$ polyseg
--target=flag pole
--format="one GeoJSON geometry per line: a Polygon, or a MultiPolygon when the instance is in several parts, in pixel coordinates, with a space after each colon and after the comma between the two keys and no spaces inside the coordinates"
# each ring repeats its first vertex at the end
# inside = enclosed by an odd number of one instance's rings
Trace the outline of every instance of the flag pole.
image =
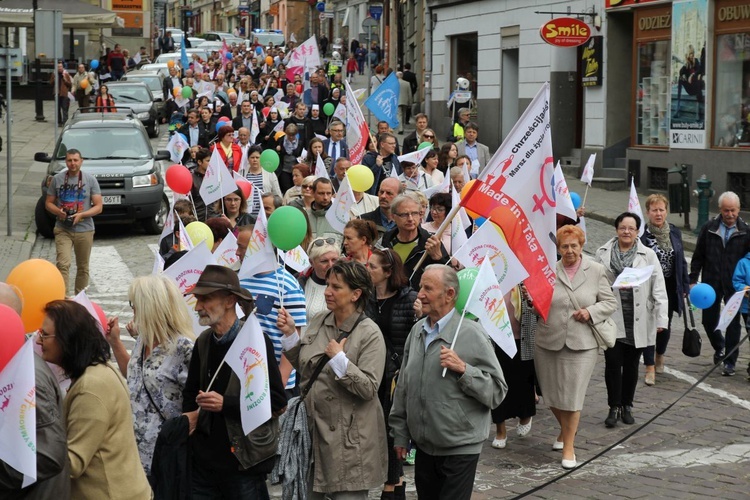
{"type": "MultiPolygon", "coordinates": [[[[462,205],[458,204],[458,205],[452,207],[451,211],[440,226],[435,234],[436,238],[441,238],[444,232],[458,213],[462,205]]],[[[425,251],[420,259],[415,266],[412,274],[409,279],[411,280],[419,269],[420,269],[427,257],[427,251],[425,251]]]]}
{"type": "Polygon", "coordinates": [[[587,184],[584,195],[583,200],[581,206],[585,208],[586,204],[586,200],[588,191],[590,186],[587,184]]]}
{"type": "Polygon", "coordinates": [[[192,194],[190,190],[187,194],[188,197],[190,201],[194,216],[195,216],[196,220],[199,220],[192,195],[192,194]]]}

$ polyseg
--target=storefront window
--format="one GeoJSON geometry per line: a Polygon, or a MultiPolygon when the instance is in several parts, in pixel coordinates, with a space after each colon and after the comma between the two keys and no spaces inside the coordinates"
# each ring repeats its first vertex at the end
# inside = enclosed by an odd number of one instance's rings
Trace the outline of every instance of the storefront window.
{"type": "Polygon", "coordinates": [[[719,147],[750,147],[750,33],[734,33],[717,36],[717,51],[715,125],[713,145],[719,147]]]}
{"type": "Polygon", "coordinates": [[[638,59],[636,97],[636,145],[653,146],[669,146],[669,117],[670,95],[669,72],[670,44],[668,40],[643,43],[638,44],[638,59]]]}

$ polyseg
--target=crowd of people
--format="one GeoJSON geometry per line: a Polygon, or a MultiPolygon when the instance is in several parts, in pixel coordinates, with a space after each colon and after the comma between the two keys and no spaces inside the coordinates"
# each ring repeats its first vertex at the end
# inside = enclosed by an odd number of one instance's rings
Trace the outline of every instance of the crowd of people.
{"type": "MultiPolygon", "coordinates": [[[[516,436],[529,436],[541,395],[561,427],[551,449],[562,451],[562,468],[577,467],[574,443],[588,387],[602,346],[591,327],[612,318],[617,328],[617,340],[605,352],[605,377],[609,409],[603,424],[635,423],[633,407],[641,355],[645,360],[647,386],[663,371],[673,312],[682,312],[684,296],[701,275],[727,298],[734,291],[733,270],[747,250],[747,227],[737,217],[740,201],[730,192],[720,198],[721,215],[704,228],[689,270],[679,230],[666,222],[667,199],[655,193],[646,200],[647,221],[628,211],[615,219],[615,235],[589,258],[582,253],[586,235],[574,220],[558,220],[556,282],[547,321],[540,316],[522,282],[504,294],[517,351],[513,358],[493,344],[479,322],[463,319],[456,306],[460,288],[451,234],[436,234],[454,204],[450,193],[423,194],[449,177],[456,194],[485,167],[490,157],[467,110],[459,110],[453,133],[460,141],[440,144],[426,114],[415,115],[416,130],[401,142],[384,122],[370,139],[362,163],[373,173],[374,183],[366,192],[355,192],[350,219],[341,233],[325,217],[351,165],[344,121],[320,114],[324,105],[345,103],[341,72],[329,75],[325,68],[287,80],[288,55],[270,46],[259,51],[239,46],[227,56],[170,67],[168,119],[190,144],[182,161],[192,171],[191,201],[179,200],[173,208],[185,227],[196,220],[208,223],[216,246],[231,233],[237,238],[236,267],[207,266],[191,293],[203,332],[195,332],[178,286],[162,275],[135,278],[127,295],[135,318],[123,328],[138,340],[130,353],[123,347],[119,318],[109,317],[103,337],[87,309],[71,301],[50,302],[36,340],[44,360],[60,368],[71,383],[65,399],[50,396],[67,431],[67,459],[32,488],[68,475],[72,498],[151,498],[191,492],[193,498],[269,498],[265,479],[274,471],[280,434],[278,421],[296,396],[306,398],[310,438],[309,474],[292,483],[315,499],[365,499],[372,488],[382,488],[382,499],[405,499],[404,463],[413,464],[419,498],[470,499],[480,453],[493,422],[497,428],[491,447],[506,448],[509,420],[517,418],[516,436]],[[246,256],[260,210],[267,217],[284,205],[296,207],[306,216],[307,232],[301,246],[309,256],[310,268],[297,273],[286,266],[240,279],[237,272],[246,256]],[[238,376],[222,362],[250,313],[256,316],[264,334],[273,417],[246,436],[240,421],[238,376]],[[200,189],[214,149],[228,169],[249,180],[260,197],[248,200],[240,187],[213,204],[202,201],[200,189]],[[652,274],[637,288],[611,289],[623,270],[648,268],[652,274]],[[280,163],[275,173],[262,168],[260,158],[265,150],[277,151],[280,163]],[[398,159],[426,142],[431,144],[421,164],[398,159]],[[320,159],[328,175],[314,175],[320,159]]],[[[704,314],[704,324],[726,375],[733,375],[738,352],[724,357],[739,341],[739,317],[723,337],[715,328],[716,315],[704,314]]],[[[183,257],[178,230],[159,245],[167,268],[183,257]]],[[[750,267],[745,260],[734,277],[744,287],[750,267]]]]}

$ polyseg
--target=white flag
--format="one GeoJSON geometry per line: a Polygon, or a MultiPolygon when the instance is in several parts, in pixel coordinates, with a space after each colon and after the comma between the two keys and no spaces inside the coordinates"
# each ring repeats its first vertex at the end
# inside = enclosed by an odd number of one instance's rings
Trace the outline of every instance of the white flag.
{"type": "Polygon", "coordinates": [[[169,151],[171,160],[174,163],[179,163],[182,159],[184,154],[190,147],[183,134],[178,132],[175,132],[170,139],[166,147],[166,150],[169,151]]]}
{"type": "Polygon", "coordinates": [[[276,103],[277,109],[278,111],[278,104],[282,102],[284,102],[280,100],[284,97],[284,92],[282,89],[278,89],[276,93],[274,95],[274,102],[276,103]]]}
{"type": "MultiPolygon", "coordinates": [[[[471,221],[469,217],[466,213],[464,209],[459,211],[458,215],[461,219],[461,222],[464,228],[468,228],[472,225],[471,221]]],[[[451,185],[452,206],[458,206],[460,203],[460,195],[453,185],[451,185]]],[[[454,251],[461,247],[453,245],[454,251]]]]}
{"type": "Polygon", "coordinates": [[[347,116],[346,129],[346,139],[349,150],[349,158],[353,164],[360,164],[366,152],[366,144],[369,137],[369,129],[359,104],[354,96],[350,84],[345,79],[347,116]]]}
{"type": "Polygon", "coordinates": [[[297,41],[296,37],[294,33],[293,32],[290,36],[290,41],[294,43],[297,43],[297,41]]]}
{"type": "Polygon", "coordinates": [[[157,252],[155,252],[155,259],[154,264],[152,270],[152,275],[157,275],[161,274],[164,270],[165,262],[161,255],[157,252]]]}
{"type": "Polygon", "coordinates": [[[563,215],[571,219],[576,220],[577,216],[575,208],[561,167],[559,161],[558,161],[555,168],[554,177],[554,191],[556,199],[556,213],[563,215]]]}
{"type": "Polygon", "coordinates": [[[629,197],[628,204],[628,212],[634,213],[640,217],[641,222],[638,235],[639,237],[643,235],[645,230],[645,222],[642,211],[639,198],[634,184],[634,178],[631,178],[631,184],[629,197]]]}
{"type": "Polygon", "coordinates": [[[283,263],[297,272],[302,272],[306,270],[310,267],[310,262],[307,253],[303,250],[301,246],[298,246],[290,251],[284,252],[279,249],[278,253],[283,263]]]}
{"type": "Polygon", "coordinates": [[[284,120],[281,120],[273,129],[272,131],[275,135],[275,133],[284,131],[284,120]]]}
{"type": "Polygon", "coordinates": [[[181,251],[184,250],[190,251],[195,247],[182,221],[182,219],[178,218],[179,226],[179,246],[181,251]]]}
{"type": "Polygon", "coordinates": [[[290,117],[291,113],[289,108],[289,104],[283,101],[278,101],[274,104],[279,114],[282,119],[286,119],[290,117]]]}
{"type": "MultiPolygon", "coordinates": [[[[740,290],[742,291],[735,292],[729,300],[725,304],[721,312],[718,324],[715,330],[721,330],[723,333],[737,314],[739,312],[746,290],[740,290]]],[[[716,300],[721,300],[718,296],[716,300]]]]}
{"type": "MultiPolygon", "coordinates": [[[[196,247],[191,250],[171,266],[162,273],[172,279],[183,294],[187,293],[197,282],[207,265],[213,265],[217,264],[213,255],[207,247],[205,241],[201,241],[196,247]]],[[[198,315],[195,309],[196,300],[194,295],[184,295],[185,304],[193,321],[194,332],[197,336],[206,328],[200,325],[198,315]]]]}
{"type": "Polygon", "coordinates": [[[590,187],[593,179],[594,171],[594,166],[596,158],[596,153],[590,154],[590,156],[585,166],[582,174],[581,181],[585,183],[590,187]]]}
{"type": "Polygon", "coordinates": [[[253,113],[252,123],[250,131],[250,138],[249,140],[251,144],[254,144],[258,135],[259,135],[260,131],[257,114],[257,113],[254,109],[252,115],[253,113]]]}
{"type": "Polygon", "coordinates": [[[97,312],[93,304],[87,295],[85,289],[76,295],[73,299],[73,301],[83,306],[90,314],[94,319],[102,335],[105,335],[105,331],[106,325],[102,325],[101,321],[97,312]]]}
{"type": "Polygon", "coordinates": [[[162,232],[159,238],[159,244],[167,237],[172,238],[174,232],[176,215],[174,211],[174,201],[170,201],[169,206],[169,211],[165,220],[162,232]]]}
{"type": "Polygon", "coordinates": [[[367,89],[363,88],[361,89],[357,89],[353,91],[353,94],[356,99],[358,99],[364,95],[367,89]]]}
{"type": "Polygon", "coordinates": [[[346,123],[346,118],[347,114],[346,110],[346,106],[345,104],[339,103],[336,107],[334,112],[332,116],[332,118],[336,118],[340,120],[342,123],[346,123]]]}
{"type": "Polygon", "coordinates": [[[465,245],[452,255],[466,267],[478,267],[488,255],[497,279],[503,291],[503,295],[508,292],[519,283],[527,278],[529,274],[503,238],[501,231],[489,218],[481,227],[474,232],[465,245]]]}
{"type": "Polygon", "coordinates": [[[237,190],[237,186],[229,170],[222,159],[219,152],[219,144],[214,149],[202,183],[200,188],[199,193],[205,204],[208,205],[237,190]]]}
{"type": "Polygon", "coordinates": [[[495,276],[490,270],[490,264],[484,259],[476,275],[473,287],[466,305],[465,310],[475,315],[494,342],[512,359],[516,354],[517,349],[506,305],[503,297],[504,293],[495,276]]]}
{"type": "Polygon", "coordinates": [[[245,255],[238,274],[240,280],[250,278],[255,275],[261,273],[274,271],[278,266],[276,255],[268,234],[266,212],[262,209],[260,210],[250,238],[245,255]]]}
{"type": "Polygon", "coordinates": [[[218,264],[227,267],[232,267],[237,263],[239,259],[236,254],[238,247],[237,240],[233,233],[230,231],[213,253],[218,264]]]}
{"type": "MultiPolygon", "coordinates": [[[[423,191],[423,193],[428,200],[436,193],[446,193],[450,192],[451,182],[450,175],[444,177],[444,179],[441,183],[428,188],[423,191]]],[[[430,175],[425,173],[420,170],[420,175],[430,175]]]]}
{"type": "Polygon", "coordinates": [[[302,66],[307,69],[317,68],[317,67],[322,65],[316,37],[314,35],[304,42],[303,42],[292,51],[288,66],[291,67],[295,67],[302,66]]]}
{"type": "Polygon", "coordinates": [[[585,236],[586,236],[586,228],[585,217],[581,216],[579,219],[578,227],[583,231],[585,236]]]}
{"type": "Polygon", "coordinates": [[[344,179],[341,183],[338,191],[333,200],[332,205],[326,212],[325,217],[334,230],[343,234],[345,226],[351,218],[350,210],[354,202],[354,196],[348,180],[348,175],[344,179]]]}
{"type": "Polygon", "coordinates": [[[621,273],[617,277],[612,285],[612,288],[617,289],[626,289],[638,286],[649,280],[653,274],[654,266],[650,265],[642,268],[637,268],[625,267],[621,273]]]}
{"type": "Polygon", "coordinates": [[[271,418],[271,404],[270,381],[267,360],[267,351],[263,332],[260,324],[255,314],[251,314],[246,320],[224,358],[224,362],[230,366],[240,380],[241,386],[239,397],[239,403],[243,433],[248,434],[263,424],[271,418]]]}
{"type": "Polygon", "coordinates": [[[397,157],[399,162],[400,163],[405,162],[410,162],[420,166],[426,156],[433,148],[422,148],[414,151],[397,157]]]}
{"type": "Polygon", "coordinates": [[[0,373],[0,387],[2,391],[0,398],[0,459],[23,475],[22,487],[24,488],[37,481],[36,417],[36,383],[35,379],[34,342],[33,337],[26,341],[0,373]]]}
{"type": "MultiPolygon", "coordinates": [[[[458,249],[465,245],[468,240],[463,222],[463,218],[459,213],[459,216],[455,217],[451,220],[450,233],[451,231],[451,248],[447,249],[451,255],[458,249]]],[[[458,212],[463,212],[463,216],[468,217],[465,213],[465,209],[461,207],[458,212]]]]}
{"type": "Polygon", "coordinates": [[[399,180],[399,182],[402,182],[396,168],[391,163],[390,174],[389,172],[389,177],[399,180]]]}
{"type": "Polygon", "coordinates": [[[330,178],[321,155],[317,155],[315,170],[314,175],[317,177],[322,177],[330,180],[330,178]]]}

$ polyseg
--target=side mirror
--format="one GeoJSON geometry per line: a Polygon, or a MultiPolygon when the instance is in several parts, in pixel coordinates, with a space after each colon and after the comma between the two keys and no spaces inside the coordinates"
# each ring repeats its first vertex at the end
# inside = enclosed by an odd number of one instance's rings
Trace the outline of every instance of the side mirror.
{"type": "Polygon", "coordinates": [[[169,151],[163,150],[159,150],[155,156],[155,160],[157,161],[168,160],[172,157],[169,151]]]}
{"type": "Polygon", "coordinates": [[[47,154],[43,152],[37,152],[34,156],[34,161],[39,162],[46,163],[50,163],[52,159],[51,159],[50,155],[47,154]]]}

